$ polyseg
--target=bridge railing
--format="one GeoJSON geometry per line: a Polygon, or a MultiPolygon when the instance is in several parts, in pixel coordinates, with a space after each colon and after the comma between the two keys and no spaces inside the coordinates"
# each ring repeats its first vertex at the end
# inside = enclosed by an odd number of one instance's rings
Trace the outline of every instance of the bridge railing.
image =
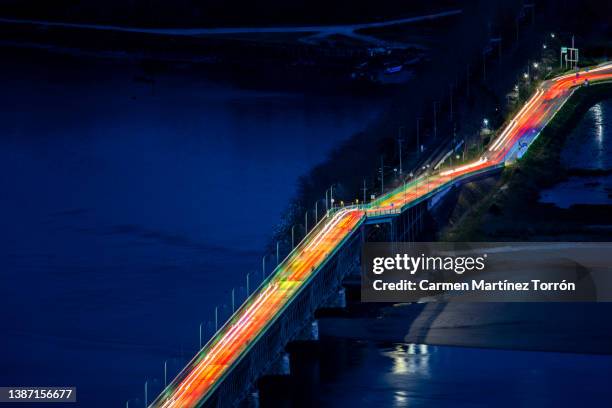
{"type": "MultiPolygon", "coordinates": [[[[206,351],[212,348],[221,339],[221,335],[233,325],[241,315],[255,300],[261,292],[276,276],[279,271],[283,269],[292,258],[303,249],[304,245],[308,243],[310,239],[323,228],[327,220],[332,216],[334,212],[329,211],[302,239],[273,270],[268,276],[263,279],[259,286],[256,287],[251,294],[247,294],[247,298],[226,321],[222,324],[208,341],[185,366],[150,405],[154,407],[164,402],[168,396],[168,392],[178,385],[182,379],[186,377],[194,366],[202,359],[206,357],[206,351]]],[[[352,206],[338,208],[343,209],[352,207],[352,206]]]]}

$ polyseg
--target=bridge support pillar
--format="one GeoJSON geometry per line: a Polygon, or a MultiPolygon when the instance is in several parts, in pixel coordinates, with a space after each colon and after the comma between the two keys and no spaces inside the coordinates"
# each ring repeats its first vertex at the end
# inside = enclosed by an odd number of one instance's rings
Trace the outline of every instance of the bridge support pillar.
{"type": "Polygon", "coordinates": [[[281,357],[280,362],[280,375],[289,375],[290,373],[290,357],[289,353],[285,352],[284,352],[281,357]]]}
{"type": "Polygon", "coordinates": [[[344,287],[340,287],[340,288],[328,301],[325,306],[327,307],[334,308],[345,308],[347,303],[346,300],[346,291],[344,287]]]}
{"type": "Polygon", "coordinates": [[[280,355],[277,360],[276,360],[270,365],[268,370],[263,374],[266,376],[286,376],[290,375],[290,356],[288,352],[284,351],[280,355]]]}
{"type": "Polygon", "coordinates": [[[315,341],[318,341],[319,339],[319,329],[318,320],[314,320],[311,324],[311,339],[315,341]]]}
{"type": "Polygon", "coordinates": [[[253,392],[249,393],[247,404],[248,408],[259,408],[260,404],[260,396],[259,392],[256,388],[253,392]]]}
{"type": "Polygon", "coordinates": [[[306,325],[302,331],[296,336],[295,340],[300,341],[319,341],[319,331],[318,320],[314,320],[308,325],[306,325]]]}

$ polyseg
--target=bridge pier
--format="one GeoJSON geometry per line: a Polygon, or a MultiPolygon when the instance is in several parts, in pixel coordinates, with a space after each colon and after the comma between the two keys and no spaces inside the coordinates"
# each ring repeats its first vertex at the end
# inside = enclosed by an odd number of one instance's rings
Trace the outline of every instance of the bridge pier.
{"type": "Polygon", "coordinates": [[[347,303],[346,298],[346,290],[342,285],[336,292],[324,305],[324,307],[331,308],[346,308],[347,303]]]}
{"type": "Polygon", "coordinates": [[[264,375],[285,376],[290,375],[291,371],[290,366],[290,356],[288,352],[284,351],[279,357],[272,365],[269,371],[264,375]]]}
{"type": "Polygon", "coordinates": [[[259,391],[256,387],[253,392],[250,393],[247,399],[246,403],[247,407],[252,408],[259,408],[260,404],[260,396],[259,391]]]}

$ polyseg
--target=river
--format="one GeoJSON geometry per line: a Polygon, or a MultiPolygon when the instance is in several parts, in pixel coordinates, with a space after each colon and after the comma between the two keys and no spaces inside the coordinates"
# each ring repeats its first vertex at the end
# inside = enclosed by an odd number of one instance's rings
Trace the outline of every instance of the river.
{"type": "Polygon", "coordinates": [[[251,274],[251,289],[261,280],[261,260],[266,244],[296,188],[297,179],[322,160],[338,144],[366,126],[383,109],[384,99],[240,89],[231,83],[214,82],[191,70],[155,75],[153,83],[134,64],[39,55],[7,58],[0,68],[2,90],[0,97],[0,161],[2,228],[0,232],[0,316],[2,324],[1,385],[76,385],[79,405],[90,407],[123,406],[130,397],[133,406],[142,405],[145,380],[151,398],[161,389],[166,361],[168,381],[199,348],[200,323],[204,343],[213,331],[214,307],[219,306],[220,321],[229,316],[232,288],[236,288],[236,303],[244,298],[247,272],[251,274]]]}

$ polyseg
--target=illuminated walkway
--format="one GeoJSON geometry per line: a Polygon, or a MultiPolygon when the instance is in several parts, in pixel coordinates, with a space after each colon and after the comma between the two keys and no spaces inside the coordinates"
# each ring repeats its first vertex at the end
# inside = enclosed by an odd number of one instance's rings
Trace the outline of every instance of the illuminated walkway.
{"type": "Polygon", "coordinates": [[[569,74],[544,82],[522,109],[491,144],[483,156],[474,162],[422,176],[366,205],[341,208],[329,213],[306,237],[247,300],[150,406],[183,408],[196,407],[203,403],[264,332],[281,314],[290,301],[307,285],[309,281],[342,246],[359,226],[367,220],[381,216],[390,217],[419,202],[425,200],[456,182],[482,172],[501,166],[522,156],[528,147],[577,87],[581,86],[587,78],[591,84],[612,79],[612,64],[606,64],[585,72],[569,74]]]}

